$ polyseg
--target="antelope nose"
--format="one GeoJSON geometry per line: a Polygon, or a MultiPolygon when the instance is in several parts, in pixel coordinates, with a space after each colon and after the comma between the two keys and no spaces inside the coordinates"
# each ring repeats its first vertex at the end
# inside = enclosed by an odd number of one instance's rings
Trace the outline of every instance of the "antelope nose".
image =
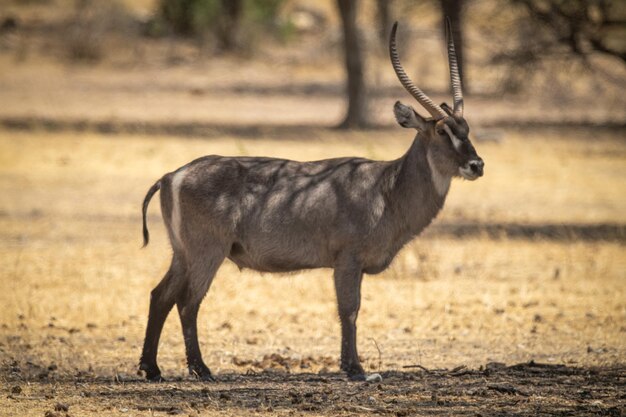
{"type": "Polygon", "coordinates": [[[484,165],[484,161],[480,158],[476,159],[469,162],[469,167],[471,171],[475,174],[482,177],[483,173],[484,165]]]}

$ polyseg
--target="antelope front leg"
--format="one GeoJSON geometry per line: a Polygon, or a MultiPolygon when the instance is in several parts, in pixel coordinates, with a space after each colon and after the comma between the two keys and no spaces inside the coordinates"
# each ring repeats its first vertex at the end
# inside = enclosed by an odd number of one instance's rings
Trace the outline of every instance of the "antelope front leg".
{"type": "Polygon", "coordinates": [[[356,341],[356,321],[360,305],[360,292],[362,277],[362,272],[360,266],[355,262],[346,262],[335,267],[334,274],[334,280],[338,306],[338,311],[341,324],[342,337],[341,346],[341,369],[347,373],[350,380],[365,380],[366,376],[358,357],[356,341]]]}
{"type": "Polygon", "coordinates": [[[338,306],[338,310],[341,326],[342,333],[341,350],[341,369],[346,372],[349,379],[356,381],[381,381],[382,377],[378,374],[366,375],[360,363],[357,350],[356,322],[360,306],[361,296],[360,292],[363,274],[360,266],[357,262],[351,261],[336,264],[334,271],[334,280],[338,306]]]}

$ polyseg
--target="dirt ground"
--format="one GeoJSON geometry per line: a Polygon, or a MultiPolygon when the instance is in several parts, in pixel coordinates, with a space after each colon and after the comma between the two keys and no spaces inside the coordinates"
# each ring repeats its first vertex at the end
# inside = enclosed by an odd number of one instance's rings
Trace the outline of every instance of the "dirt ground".
{"type": "Polygon", "coordinates": [[[337,373],[300,373],[270,372],[221,375],[219,383],[178,382],[151,384],[135,380],[100,378],[87,375],[28,385],[25,395],[20,384],[11,384],[7,402],[7,415],[26,415],[23,406],[41,408],[42,403],[49,404],[45,415],[217,415],[232,416],[255,415],[303,415],[318,416],[381,415],[404,416],[429,415],[519,416],[534,415],[593,415],[622,416],[624,403],[624,368],[582,368],[559,365],[536,364],[531,362],[503,368],[453,371],[395,371],[383,372],[384,384],[348,383],[337,373]]]}

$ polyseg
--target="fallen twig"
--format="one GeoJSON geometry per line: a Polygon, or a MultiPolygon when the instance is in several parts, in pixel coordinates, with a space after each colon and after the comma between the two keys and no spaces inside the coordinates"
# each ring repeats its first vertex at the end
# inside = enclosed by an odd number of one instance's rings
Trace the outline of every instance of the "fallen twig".
{"type": "Polygon", "coordinates": [[[380,371],[382,366],[382,353],[377,342],[374,338],[370,338],[373,342],[378,352],[378,366],[377,370],[380,371]]]}
{"type": "Polygon", "coordinates": [[[499,384],[489,384],[488,383],[487,388],[501,393],[510,394],[518,394],[524,396],[529,396],[529,394],[511,385],[499,384]]]}
{"type": "Polygon", "coordinates": [[[140,411],[152,411],[165,412],[169,414],[178,414],[183,413],[183,410],[177,407],[173,406],[167,406],[147,405],[149,406],[141,405],[136,405],[135,408],[140,411]]]}
{"type": "Polygon", "coordinates": [[[417,365],[417,364],[415,365],[406,365],[401,368],[403,368],[407,369],[412,368],[417,368],[421,369],[427,373],[431,374],[434,372],[421,365],[417,365]]]}
{"type": "Polygon", "coordinates": [[[449,375],[454,376],[461,376],[474,373],[473,372],[473,371],[469,369],[467,369],[465,365],[462,365],[455,368],[449,372],[449,375]]]}
{"type": "Polygon", "coordinates": [[[7,398],[17,400],[42,400],[47,399],[46,396],[41,396],[37,395],[33,396],[17,395],[10,394],[7,398]]]}

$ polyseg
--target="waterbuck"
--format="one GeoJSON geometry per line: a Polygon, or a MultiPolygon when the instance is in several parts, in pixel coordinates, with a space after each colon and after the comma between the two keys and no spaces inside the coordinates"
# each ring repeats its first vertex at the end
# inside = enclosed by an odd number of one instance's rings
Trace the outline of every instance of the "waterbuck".
{"type": "Polygon", "coordinates": [[[260,157],[239,157],[207,156],[197,159],[162,177],[149,190],[143,203],[143,224],[144,246],[149,242],[146,213],[151,198],[160,189],[161,210],[173,250],[171,265],[161,282],[152,290],[146,335],[139,367],[149,380],[161,381],[161,373],[157,363],[158,344],[164,321],[175,303],[179,312],[186,349],[187,364],[191,374],[202,380],[214,380],[202,358],[197,338],[197,317],[200,304],[222,262],[227,257],[239,267],[268,272],[282,272],[315,268],[333,268],[341,331],[341,368],[352,381],[367,379],[357,353],[356,338],[356,322],[361,300],[360,291],[363,274],[376,274],[385,270],[399,250],[426,227],[442,208],[453,176],[473,180],[483,175],[483,162],[468,139],[469,127],[463,116],[463,100],[453,41],[448,26],[448,52],[451,83],[454,95],[454,106],[437,105],[412,83],[401,66],[396,48],[397,22],[393,27],[389,46],[392,65],[401,83],[432,117],[422,117],[411,107],[396,101],[393,114],[402,127],[417,129],[417,134],[409,149],[401,158],[391,161],[376,161],[360,158],[341,158],[306,162],[260,157]]]}

